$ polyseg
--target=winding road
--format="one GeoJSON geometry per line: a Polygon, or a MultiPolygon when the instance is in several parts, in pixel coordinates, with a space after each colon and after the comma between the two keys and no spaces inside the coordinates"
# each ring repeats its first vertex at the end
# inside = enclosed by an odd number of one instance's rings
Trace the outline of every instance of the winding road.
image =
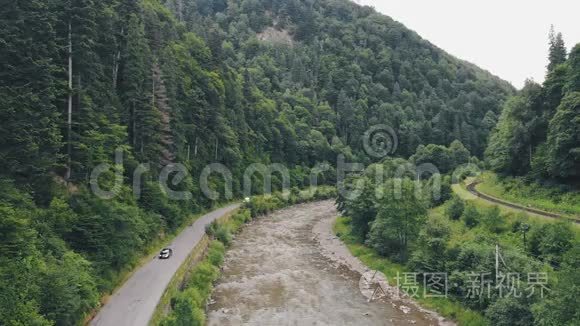
{"type": "Polygon", "coordinates": [[[174,275],[186,260],[190,253],[204,236],[206,225],[238,208],[239,203],[215,210],[201,217],[179,234],[174,240],[169,247],[173,249],[173,256],[167,260],[160,260],[155,257],[149,262],[137,270],[121,288],[113,294],[89,325],[96,326],[147,326],[159,301],[174,275]]]}
{"type": "MultiPolygon", "coordinates": [[[[543,217],[555,219],[559,219],[566,218],[565,216],[559,214],[547,212],[536,209],[529,207],[527,207],[509,202],[487,195],[482,193],[478,191],[476,187],[480,182],[473,182],[467,185],[467,190],[474,195],[480,198],[492,203],[502,205],[511,208],[535,214],[543,217]]],[[[580,224],[580,220],[576,219],[572,219],[576,224],[580,224]]]]}

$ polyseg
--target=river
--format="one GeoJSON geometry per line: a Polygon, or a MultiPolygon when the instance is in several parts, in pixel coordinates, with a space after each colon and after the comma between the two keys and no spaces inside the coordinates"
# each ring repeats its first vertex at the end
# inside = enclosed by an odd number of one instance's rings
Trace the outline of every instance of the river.
{"type": "Polygon", "coordinates": [[[239,233],[227,253],[222,275],[215,288],[208,310],[208,325],[407,325],[436,325],[440,322],[435,315],[410,304],[404,306],[400,303],[384,298],[370,302],[360,289],[361,272],[347,261],[353,257],[334,259],[328,255],[350,255],[345,248],[338,248],[330,227],[337,213],[331,200],[294,206],[255,220],[239,233]]]}

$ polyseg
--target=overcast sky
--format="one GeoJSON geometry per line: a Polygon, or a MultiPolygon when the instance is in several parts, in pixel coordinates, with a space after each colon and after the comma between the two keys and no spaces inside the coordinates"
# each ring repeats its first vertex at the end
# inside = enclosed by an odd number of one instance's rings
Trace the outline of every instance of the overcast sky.
{"type": "Polygon", "coordinates": [[[360,4],[373,6],[379,11],[402,23],[439,47],[457,57],[471,62],[510,82],[519,89],[527,78],[532,78],[538,82],[543,82],[547,65],[548,37],[550,25],[554,24],[556,30],[562,32],[568,49],[580,42],[580,0],[480,0],[476,1],[456,0],[355,0],[360,4]]]}

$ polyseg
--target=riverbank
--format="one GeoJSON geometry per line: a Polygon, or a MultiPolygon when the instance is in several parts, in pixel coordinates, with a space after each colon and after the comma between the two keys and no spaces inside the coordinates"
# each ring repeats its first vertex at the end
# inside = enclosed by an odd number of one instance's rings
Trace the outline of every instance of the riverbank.
{"type": "MultiPolygon", "coordinates": [[[[351,256],[355,259],[348,258],[350,264],[360,269],[374,271],[378,271],[388,278],[389,282],[382,281],[389,284],[390,293],[396,292],[396,277],[411,272],[404,266],[393,262],[388,259],[377,254],[376,251],[354,240],[350,235],[350,230],[349,219],[344,217],[335,218],[326,224],[321,226],[325,229],[331,228],[334,237],[333,242],[335,243],[329,245],[330,252],[334,252],[336,256],[340,259],[345,256],[351,256]]],[[[435,317],[441,323],[445,325],[452,325],[456,323],[460,325],[489,325],[480,313],[466,308],[459,303],[448,298],[432,297],[419,296],[410,301],[406,299],[405,303],[414,305],[416,309],[424,311],[435,317]]],[[[423,293],[423,289],[420,284],[418,293],[423,293]]]]}
{"type": "MultiPolygon", "coordinates": [[[[383,303],[389,303],[395,308],[406,314],[411,314],[414,312],[419,312],[428,315],[435,322],[439,325],[450,326],[456,324],[435,312],[421,307],[418,303],[402,293],[397,287],[388,282],[394,278],[386,276],[383,271],[376,269],[372,269],[353,254],[349,248],[336,234],[334,226],[338,218],[338,214],[320,220],[314,225],[313,232],[315,237],[321,249],[321,252],[325,257],[345,266],[361,275],[361,285],[366,288],[370,285],[371,291],[361,291],[370,301],[381,292],[374,290],[379,286],[385,293],[383,299],[383,303]]],[[[402,275],[404,271],[402,267],[397,266],[395,271],[402,275]]]]}
{"type": "MultiPolygon", "coordinates": [[[[227,252],[222,274],[215,287],[208,310],[208,325],[239,325],[244,324],[267,325],[282,324],[353,325],[438,325],[438,320],[423,310],[395,302],[385,297],[370,302],[360,285],[362,273],[326,256],[314,232],[315,227],[319,221],[333,219],[337,214],[333,200],[291,206],[253,221],[238,234],[227,252]]],[[[326,230],[328,237],[333,237],[330,225],[326,230]]]]}

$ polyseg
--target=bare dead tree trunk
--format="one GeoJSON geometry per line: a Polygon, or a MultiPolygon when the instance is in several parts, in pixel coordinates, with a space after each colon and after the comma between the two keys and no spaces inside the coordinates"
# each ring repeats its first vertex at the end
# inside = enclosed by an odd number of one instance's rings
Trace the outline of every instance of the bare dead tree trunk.
{"type": "MultiPolygon", "coordinates": [[[[121,45],[117,45],[117,52],[114,58],[113,73],[113,87],[114,91],[117,87],[117,84],[119,68],[121,60],[121,45]]],[[[121,27],[121,35],[125,34],[124,33],[124,29],[125,28],[121,27]]]]}
{"type": "Polygon", "coordinates": [[[155,105],[155,99],[156,101],[155,94],[156,89],[155,76],[155,72],[153,68],[152,70],[152,100],[151,104],[154,109],[155,105]]]}
{"type": "Polygon", "coordinates": [[[170,106],[166,88],[164,82],[161,68],[157,62],[155,62],[152,67],[153,73],[153,81],[155,85],[153,90],[154,100],[152,110],[160,115],[160,135],[159,144],[162,146],[159,161],[162,166],[169,164],[175,161],[175,149],[171,123],[172,115],[172,111],[170,106]]]}
{"type": "Polygon", "coordinates": [[[72,118],[73,84],[73,70],[72,47],[72,23],[69,21],[68,42],[68,89],[68,107],[67,114],[68,112],[67,123],[67,169],[65,178],[67,181],[70,180],[72,172],[72,143],[71,145],[72,137],[72,118]]]}
{"type": "Polygon", "coordinates": [[[215,160],[217,163],[218,157],[218,152],[219,140],[216,136],[215,149],[215,160]]]}
{"type": "Polygon", "coordinates": [[[131,120],[132,130],[132,142],[133,148],[136,148],[136,114],[135,105],[135,101],[133,98],[132,103],[132,109],[131,120]]]}
{"type": "Polygon", "coordinates": [[[178,12],[179,12],[178,16],[180,21],[182,22],[183,20],[183,0],[177,0],[178,2],[178,12]]]}

